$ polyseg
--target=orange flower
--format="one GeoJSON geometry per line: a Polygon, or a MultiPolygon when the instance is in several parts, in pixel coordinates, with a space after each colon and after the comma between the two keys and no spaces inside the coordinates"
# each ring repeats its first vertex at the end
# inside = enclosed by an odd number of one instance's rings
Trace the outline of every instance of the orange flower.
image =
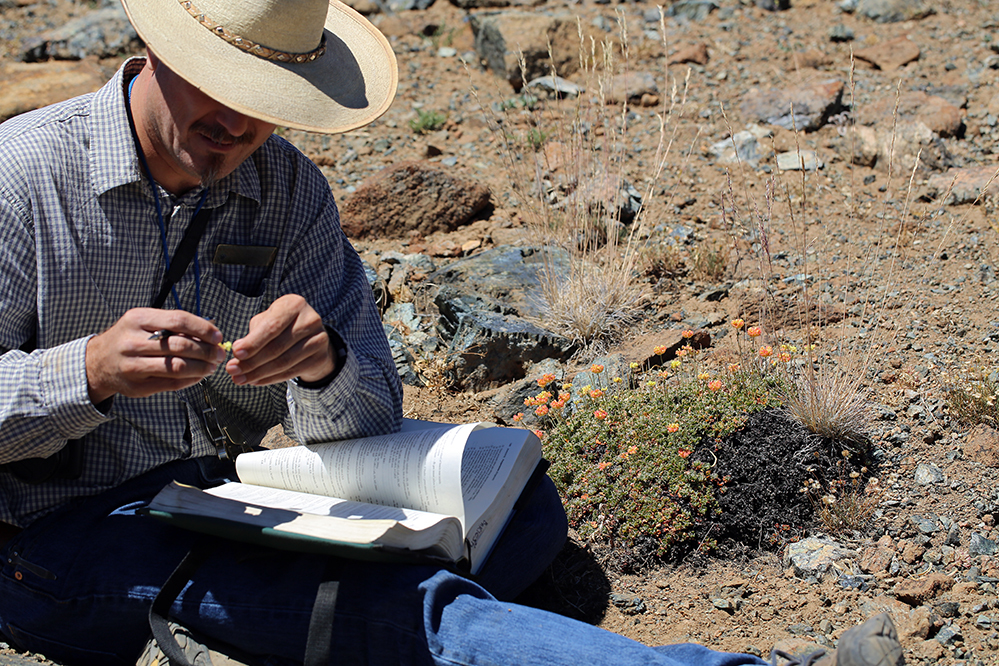
{"type": "Polygon", "coordinates": [[[742,329],[745,324],[744,320],[740,318],[737,318],[731,322],[731,325],[738,330],[738,329],[742,329]]]}
{"type": "Polygon", "coordinates": [[[535,396],[535,404],[545,404],[551,399],[552,395],[549,391],[543,391],[535,396]]]}
{"type": "Polygon", "coordinates": [[[769,357],[773,354],[773,350],[771,346],[766,345],[759,349],[758,353],[761,358],[765,358],[769,357]]]}
{"type": "Polygon", "coordinates": [[[628,448],[627,453],[630,455],[637,453],[638,449],[637,445],[633,445],[628,448]]]}
{"type": "Polygon", "coordinates": [[[538,438],[542,440],[545,439],[545,434],[542,430],[538,429],[536,429],[532,431],[538,438]]]}
{"type": "Polygon", "coordinates": [[[546,373],[538,380],[538,384],[542,389],[548,384],[556,380],[555,376],[551,373],[546,373]]]}
{"type": "Polygon", "coordinates": [[[600,373],[604,370],[604,366],[599,364],[594,364],[590,366],[590,371],[595,374],[599,374],[600,373]]]}
{"type": "Polygon", "coordinates": [[[783,352],[779,354],[779,360],[785,363],[789,363],[792,359],[791,353],[787,352],[783,352]]]}
{"type": "Polygon", "coordinates": [[[555,400],[550,403],[550,407],[557,410],[561,409],[566,405],[565,401],[561,400],[555,400]]]}
{"type": "Polygon", "coordinates": [[[665,354],[667,349],[665,345],[659,345],[655,347],[654,347],[653,351],[655,355],[660,355],[660,356],[665,354]]]}
{"type": "Polygon", "coordinates": [[[603,470],[610,466],[611,464],[612,463],[605,461],[601,461],[603,462],[598,463],[598,469],[603,470]]]}
{"type": "Polygon", "coordinates": [[[681,334],[683,338],[688,339],[693,337],[694,333],[693,331],[688,329],[689,330],[684,330],[681,334]]]}
{"type": "Polygon", "coordinates": [[[751,337],[759,337],[762,333],[762,329],[758,326],[753,326],[748,328],[746,332],[751,337]]]}
{"type": "Polygon", "coordinates": [[[594,417],[598,420],[605,420],[608,414],[605,410],[599,409],[593,412],[594,417]]]}
{"type": "Polygon", "coordinates": [[[713,391],[717,391],[721,389],[723,385],[720,379],[715,379],[708,384],[708,388],[713,391]]]}
{"type": "Polygon", "coordinates": [[[525,413],[521,412],[516,414],[513,417],[513,421],[516,422],[520,422],[523,420],[524,414],[525,413]]]}
{"type": "Polygon", "coordinates": [[[740,365],[737,363],[732,363],[728,365],[728,371],[732,373],[737,373],[740,369],[740,365]]]}
{"type": "Polygon", "coordinates": [[[596,399],[601,397],[604,395],[604,391],[601,389],[593,389],[589,394],[589,395],[592,399],[596,399]]]}
{"type": "Polygon", "coordinates": [[[543,416],[547,415],[549,411],[549,407],[546,405],[539,405],[535,410],[535,414],[539,416],[543,416]]]}
{"type": "Polygon", "coordinates": [[[674,433],[678,431],[679,429],[679,424],[675,422],[671,423],[667,426],[667,431],[670,433],[674,433]]]}
{"type": "Polygon", "coordinates": [[[687,458],[692,452],[691,450],[687,449],[679,449],[678,451],[678,455],[683,458],[687,458]]]}
{"type": "Polygon", "coordinates": [[[567,392],[560,392],[558,398],[559,401],[564,402],[562,403],[566,402],[571,399],[571,394],[567,392]]]}

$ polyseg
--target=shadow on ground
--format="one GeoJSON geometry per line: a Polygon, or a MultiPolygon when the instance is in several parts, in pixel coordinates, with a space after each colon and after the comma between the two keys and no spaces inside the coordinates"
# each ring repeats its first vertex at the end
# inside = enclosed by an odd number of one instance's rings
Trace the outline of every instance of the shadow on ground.
{"type": "Polygon", "coordinates": [[[603,620],[608,606],[611,584],[603,569],[589,548],[578,543],[571,536],[555,560],[538,580],[516,599],[517,603],[538,608],[592,624],[597,624],[603,620]]]}

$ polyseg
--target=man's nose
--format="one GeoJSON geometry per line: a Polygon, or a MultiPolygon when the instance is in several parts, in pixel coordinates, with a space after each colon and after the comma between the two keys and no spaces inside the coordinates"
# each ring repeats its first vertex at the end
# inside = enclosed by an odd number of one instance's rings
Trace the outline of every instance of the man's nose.
{"type": "Polygon", "coordinates": [[[235,137],[241,137],[247,130],[250,123],[249,117],[227,107],[221,107],[216,116],[217,123],[221,126],[231,135],[235,137]]]}

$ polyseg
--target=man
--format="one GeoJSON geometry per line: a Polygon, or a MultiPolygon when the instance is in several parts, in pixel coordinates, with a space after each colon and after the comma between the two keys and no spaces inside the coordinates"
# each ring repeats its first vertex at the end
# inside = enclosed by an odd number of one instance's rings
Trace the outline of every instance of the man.
{"type": "MultiPolygon", "coordinates": [[[[389,44],[369,23],[336,0],[148,0],[122,0],[131,21],[149,48],[147,57],[128,61],[101,91],[14,118],[0,127],[0,289],[0,520],[6,525],[0,588],[0,630],[13,644],[68,664],[184,663],[325,663],[418,664],[441,663],[554,664],[602,663],[711,664],[763,663],[753,656],[720,654],[692,645],[655,649],[559,616],[495,600],[515,597],[551,561],[565,537],[565,518],[550,480],[535,491],[511,524],[477,583],[429,566],[373,564],[226,542],[164,598],[172,629],[149,642],[150,608],[167,579],[201,537],[155,521],[141,512],[153,495],[172,479],[206,488],[232,478],[231,447],[254,442],[275,422],[304,442],[370,435],[399,427],[401,388],[359,259],[343,236],[330,190],[319,170],[272,131],[277,124],[317,132],[342,132],[372,121],[389,106],[398,80],[389,44]],[[219,344],[232,339],[230,359],[219,344]]],[[[883,620],[850,644],[875,647],[887,666],[899,643],[883,620]]]]}

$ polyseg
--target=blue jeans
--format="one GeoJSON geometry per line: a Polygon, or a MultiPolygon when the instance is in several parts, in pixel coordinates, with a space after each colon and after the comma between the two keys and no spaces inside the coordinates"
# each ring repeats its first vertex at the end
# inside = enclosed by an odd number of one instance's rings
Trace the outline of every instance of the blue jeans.
{"type": "MultiPolygon", "coordinates": [[[[719,666],[766,663],[752,656],[713,652],[695,644],[651,648],[609,632],[558,615],[497,600],[513,598],[542,572],[565,542],[566,520],[553,485],[547,478],[507,530],[477,582],[425,565],[371,563],[275,550],[231,542],[211,556],[177,598],[170,614],[184,626],[277,664],[294,664],[302,661],[313,600],[324,574],[340,581],[330,647],[334,664],[427,664],[568,665],[612,663],[719,666]]],[[[159,588],[199,536],[135,512],[171,479],[204,487],[231,476],[231,467],[206,458],[172,463],[93,498],[80,500],[38,521],[7,544],[0,573],[0,627],[18,646],[66,664],[132,665],[149,636],[148,609],[159,588]]]]}

